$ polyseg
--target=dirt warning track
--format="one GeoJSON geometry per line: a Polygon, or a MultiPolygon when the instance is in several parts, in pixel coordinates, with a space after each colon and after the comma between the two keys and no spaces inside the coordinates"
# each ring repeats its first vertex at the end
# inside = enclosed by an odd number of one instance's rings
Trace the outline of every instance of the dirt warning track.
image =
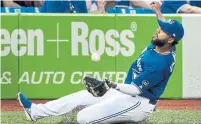
{"type": "MultiPolygon", "coordinates": [[[[160,100],[157,104],[157,108],[160,109],[175,109],[173,110],[178,109],[191,109],[195,110],[200,109],[201,111],[201,100],[160,100]]],[[[20,106],[17,100],[1,100],[1,111],[21,111],[23,110],[20,106]]],[[[32,100],[33,103],[45,103],[49,101],[50,100],[32,100]]]]}

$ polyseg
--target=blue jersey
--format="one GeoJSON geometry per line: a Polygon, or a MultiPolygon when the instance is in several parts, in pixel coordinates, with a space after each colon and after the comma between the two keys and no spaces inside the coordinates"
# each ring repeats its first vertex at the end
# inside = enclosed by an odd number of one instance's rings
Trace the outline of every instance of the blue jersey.
{"type": "Polygon", "coordinates": [[[40,9],[40,12],[43,13],[64,13],[68,12],[70,7],[67,1],[62,0],[54,1],[49,1],[45,0],[43,5],[40,9]]]}
{"type": "MultiPolygon", "coordinates": [[[[180,9],[186,4],[188,4],[186,0],[180,0],[178,1],[174,0],[176,1],[165,0],[164,1],[161,7],[161,12],[164,13],[179,13],[180,9]]],[[[199,0],[200,1],[190,0],[190,5],[194,6],[201,7],[201,1],[199,0]]]]}
{"type": "Polygon", "coordinates": [[[179,12],[183,5],[184,7],[184,5],[188,3],[185,1],[180,0],[182,1],[175,1],[177,0],[173,1],[165,0],[164,1],[161,7],[161,12],[164,13],[179,13],[179,12]]]}
{"type": "Polygon", "coordinates": [[[58,0],[56,1],[44,1],[44,3],[42,7],[40,8],[40,12],[43,13],[88,13],[87,7],[86,5],[86,1],[76,1],[70,0],[72,1],[62,0],[58,0]]]}
{"type": "Polygon", "coordinates": [[[190,3],[190,5],[194,6],[201,7],[201,0],[199,1],[195,1],[191,0],[190,3]]]}
{"type": "Polygon", "coordinates": [[[125,79],[125,84],[131,84],[137,86],[137,87],[141,92],[141,96],[148,98],[151,100],[158,100],[164,91],[168,81],[173,71],[175,63],[176,52],[176,48],[174,47],[172,48],[171,53],[164,55],[158,53],[154,50],[156,45],[150,44],[141,54],[137,60],[133,62],[129,70],[126,80],[125,79]]]}
{"type": "Polygon", "coordinates": [[[127,6],[128,7],[130,2],[127,0],[118,0],[115,2],[116,6],[122,7],[120,6],[127,6]]]}

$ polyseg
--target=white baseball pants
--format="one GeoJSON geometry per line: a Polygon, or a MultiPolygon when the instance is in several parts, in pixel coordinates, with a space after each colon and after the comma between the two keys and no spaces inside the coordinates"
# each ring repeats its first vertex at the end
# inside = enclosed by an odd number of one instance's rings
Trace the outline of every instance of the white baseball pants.
{"type": "Polygon", "coordinates": [[[82,105],[86,105],[87,107],[80,111],[77,116],[77,122],[80,124],[90,124],[105,123],[130,122],[138,122],[143,120],[150,116],[153,111],[155,107],[155,105],[150,104],[148,99],[138,96],[134,97],[129,95],[124,94],[116,90],[112,89],[111,89],[102,97],[94,97],[86,90],[80,91],[63,97],[46,103],[47,104],[35,104],[33,103],[31,107],[31,116],[36,120],[44,117],[51,116],[55,116],[65,114],[71,111],[77,107],[82,105]]]}

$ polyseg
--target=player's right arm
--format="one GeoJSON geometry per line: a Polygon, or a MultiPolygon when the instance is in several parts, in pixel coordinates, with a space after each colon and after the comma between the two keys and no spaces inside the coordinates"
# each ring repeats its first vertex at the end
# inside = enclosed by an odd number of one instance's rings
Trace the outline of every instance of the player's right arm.
{"type": "Polygon", "coordinates": [[[147,90],[161,82],[163,79],[163,74],[164,74],[162,70],[163,70],[163,67],[161,65],[160,69],[157,65],[155,66],[151,65],[147,65],[144,67],[144,71],[140,73],[140,74],[135,77],[134,75],[135,71],[134,73],[131,67],[128,73],[129,76],[127,76],[125,83],[126,84],[122,84],[114,83],[112,87],[113,88],[125,94],[131,95],[134,96],[140,94],[144,92],[145,92],[149,91],[147,90]]]}
{"type": "Polygon", "coordinates": [[[158,19],[165,21],[166,21],[161,12],[161,4],[158,2],[152,2],[150,5],[152,9],[155,13],[158,19]]]}

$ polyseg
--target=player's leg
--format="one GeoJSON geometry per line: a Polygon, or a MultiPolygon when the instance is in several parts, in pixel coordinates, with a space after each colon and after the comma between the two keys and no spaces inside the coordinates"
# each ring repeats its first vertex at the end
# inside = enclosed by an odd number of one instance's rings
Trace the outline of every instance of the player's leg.
{"type": "Polygon", "coordinates": [[[77,116],[77,122],[81,124],[86,123],[94,124],[95,123],[108,123],[127,122],[138,122],[143,120],[147,118],[153,112],[154,106],[154,105],[149,104],[148,101],[144,102],[145,101],[141,101],[135,97],[123,94],[119,94],[114,97],[109,98],[99,103],[88,107],[80,111],[77,116]]]}
{"type": "Polygon", "coordinates": [[[92,105],[97,103],[108,97],[109,97],[115,93],[114,91],[109,91],[102,97],[93,97],[87,90],[83,90],[69,95],[67,95],[56,100],[50,101],[44,104],[39,104],[29,103],[25,96],[21,96],[18,93],[18,98],[21,103],[24,103],[21,105],[25,108],[25,112],[27,116],[30,121],[36,120],[44,117],[51,116],[61,115],[67,113],[71,111],[77,107],[81,105],[92,105]],[[30,105],[26,105],[28,102],[29,104],[30,105]]]}
{"type": "Polygon", "coordinates": [[[32,104],[31,111],[34,118],[39,119],[48,116],[54,116],[61,115],[67,113],[71,111],[77,107],[81,105],[87,105],[96,103],[98,100],[97,98],[92,96],[88,91],[84,90],[71,94],[67,95],[58,99],[51,101],[48,102],[44,104],[32,104]]]}

